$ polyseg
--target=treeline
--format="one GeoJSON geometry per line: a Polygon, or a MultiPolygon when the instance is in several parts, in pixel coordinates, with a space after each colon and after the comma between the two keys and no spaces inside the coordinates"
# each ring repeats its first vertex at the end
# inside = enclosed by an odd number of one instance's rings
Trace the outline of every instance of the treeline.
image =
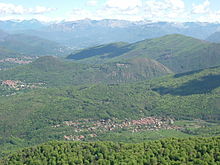
{"type": "Polygon", "coordinates": [[[90,142],[86,143],[82,142],[51,142],[41,145],[34,147],[28,148],[11,155],[3,159],[2,163],[6,165],[24,165],[22,164],[31,165],[41,165],[45,164],[54,165],[73,165],[80,164],[89,165],[93,164],[108,165],[113,165],[117,164],[126,165],[128,164],[133,165],[180,165],[209,165],[220,164],[220,137],[215,137],[213,138],[199,138],[177,139],[176,138],[170,139],[165,139],[161,140],[134,144],[119,143],[107,142],[90,142]]]}

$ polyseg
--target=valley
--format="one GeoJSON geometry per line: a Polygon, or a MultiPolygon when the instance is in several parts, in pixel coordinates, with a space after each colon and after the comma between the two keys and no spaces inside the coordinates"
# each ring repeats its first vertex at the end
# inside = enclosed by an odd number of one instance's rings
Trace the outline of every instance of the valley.
{"type": "Polygon", "coordinates": [[[3,126],[0,130],[4,135],[3,139],[2,154],[10,149],[31,144],[37,144],[52,140],[78,140],[89,141],[104,140],[131,142],[136,142],[145,140],[156,139],[167,137],[210,136],[216,136],[220,135],[219,115],[219,101],[220,103],[219,91],[220,87],[219,78],[220,71],[218,67],[208,69],[200,70],[193,72],[169,75],[148,81],[144,81],[132,83],[110,84],[100,84],[73,86],[38,88],[26,91],[16,91],[16,94],[9,97],[1,97],[0,102],[2,106],[0,107],[1,125],[3,126]],[[8,139],[14,139],[12,144],[8,139]],[[149,120],[154,123],[148,125],[149,120]],[[16,120],[12,120],[16,117],[16,120]]]}
{"type": "Polygon", "coordinates": [[[8,165],[21,164],[51,165],[60,164],[145,164],[149,165],[166,164],[219,164],[220,160],[219,148],[220,124],[220,47],[218,40],[218,31],[220,24],[212,23],[187,22],[178,25],[170,22],[135,22],[115,20],[85,20],[55,23],[47,24],[32,20],[19,22],[13,21],[0,21],[0,64],[0,164],[8,165]]]}

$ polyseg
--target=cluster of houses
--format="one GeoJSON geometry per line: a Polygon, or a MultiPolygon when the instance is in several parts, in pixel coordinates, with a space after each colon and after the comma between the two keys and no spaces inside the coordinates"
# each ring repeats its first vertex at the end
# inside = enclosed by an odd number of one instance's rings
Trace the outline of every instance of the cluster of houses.
{"type": "Polygon", "coordinates": [[[138,120],[128,120],[117,122],[109,119],[105,120],[99,120],[97,121],[89,119],[78,120],[76,121],[65,121],[61,124],[53,126],[54,128],[66,126],[72,127],[74,133],[79,135],[74,135],[66,136],[65,134],[64,138],[66,140],[75,140],[75,141],[84,139],[87,137],[95,137],[98,135],[97,134],[106,132],[111,131],[117,131],[121,129],[125,129],[132,132],[141,132],[146,130],[150,130],[171,129],[180,129],[180,127],[175,126],[174,123],[173,119],[167,118],[145,117],[147,118],[142,118],[138,120]]]}
{"type": "Polygon", "coordinates": [[[97,135],[95,134],[90,134],[86,136],[82,135],[77,135],[79,136],[75,135],[76,136],[72,135],[68,135],[70,136],[64,135],[64,140],[71,141],[81,141],[85,139],[87,137],[92,137],[90,138],[97,137],[97,135]]]}
{"type": "Polygon", "coordinates": [[[20,85],[21,81],[20,81],[6,80],[4,81],[2,81],[1,85],[3,85],[7,86],[11,88],[16,88],[19,83],[20,85]]]}
{"type": "Polygon", "coordinates": [[[26,89],[30,89],[39,88],[43,86],[44,85],[46,84],[42,83],[26,83],[16,80],[5,80],[0,83],[2,84],[0,85],[5,86],[9,88],[12,88],[16,90],[26,89]]]}
{"type": "Polygon", "coordinates": [[[15,58],[8,58],[0,60],[0,63],[8,63],[23,64],[27,64],[32,63],[32,58],[30,57],[31,58],[25,57],[23,59],[15,58]]]}
{"type": "Polygon", "coordinates": [[[127,64],[119,63],[117,63],[116,66],[119,67],[123,67],[127,68],[129,66],[127,64]]]}
{"type": "Polygon", "coordinates": [[[85,136],[81,135],[80,136],[76,136],[70,135],[71,136],[64,135],[64,139],[66,140],[73,141],[79,141],[85,139],[85,136]]]}

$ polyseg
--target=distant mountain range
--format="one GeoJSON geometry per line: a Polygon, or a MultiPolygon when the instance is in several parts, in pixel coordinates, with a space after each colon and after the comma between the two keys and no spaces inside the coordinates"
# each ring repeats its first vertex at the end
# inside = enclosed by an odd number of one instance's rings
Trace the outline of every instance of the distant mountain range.
{"type": "Polygon", "coordinates": [[[164,35],[176,33],[185,35],[201,39],[205,39],[212,34],[220,30],[220,24],[210,23],[187,22],[185,23],[158,22],[151,22],[147,21],[137,22],[132,22],[120,20],[92,20],[87,19],[83,20],[67,22],[53,23],[48,24],[42,23],[36,20],[24,21],[19,22],[17,21],[0,21],[0,29],[4,30],[11,33],[22,33],[39,37],[56,42],[63,45],[69,46],[75,49],[83,48],[87,47],[92,46],[114,42],[136,42],[141,40],[164,36],[164,35]]]}
{"type": "Polygon", "coordinates": [[[0,21],[0,29],[4,30],[8,32],[23,30],[28,30],[32,29],[32,30],[36,29],[40,29],[46,27],[48,24],[43,23],[35,19],[31,19],[33,20],[28,20],[18,21],[14,20],[0,21]]]}

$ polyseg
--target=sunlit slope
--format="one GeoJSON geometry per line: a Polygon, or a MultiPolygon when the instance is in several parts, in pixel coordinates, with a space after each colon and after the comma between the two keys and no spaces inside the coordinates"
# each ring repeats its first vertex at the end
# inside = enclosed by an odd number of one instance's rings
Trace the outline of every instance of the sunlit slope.
{"type": "Polygon", "coordinates": [[[31,64],[11,69],[4,71],[0,71],[0,80],[8,80],[8,79],[24,81],[29,82],[38,82],[45,83],[49,86],[75,85],[90,83],[111,83],[130,82],[149,79],[168,74],[173,72],[157,61],[146,58],[138,58],[125,60],[121,60],[113,62],[102,64],[92,65],[82,64],[74,62],[64,61],[60,59],[53,57],[43,57],[38,59],[31,64]]]}
{"type": "Polygon", "coordinates": [[[121,59],[126,59],[140,57],[145,57],[153,59],[161,63],[176,73],[202,69],[209,67],[220,65],[220,44],[211,43],[193,38],[177,34],[168,35],[163,37],[141,41],[133,44],[129,44],[120,46],[115,46],[112,52],[109,52],[108,47],[115,44],[108,45],[82,50],[76,53],[71,54],[68,58],[71,59],[79,60],[83,62],[95,62],[93,61],[103,62],[121,59]],[[92,56],[88,55],[89,50],[93,50],[92,56]]]}

